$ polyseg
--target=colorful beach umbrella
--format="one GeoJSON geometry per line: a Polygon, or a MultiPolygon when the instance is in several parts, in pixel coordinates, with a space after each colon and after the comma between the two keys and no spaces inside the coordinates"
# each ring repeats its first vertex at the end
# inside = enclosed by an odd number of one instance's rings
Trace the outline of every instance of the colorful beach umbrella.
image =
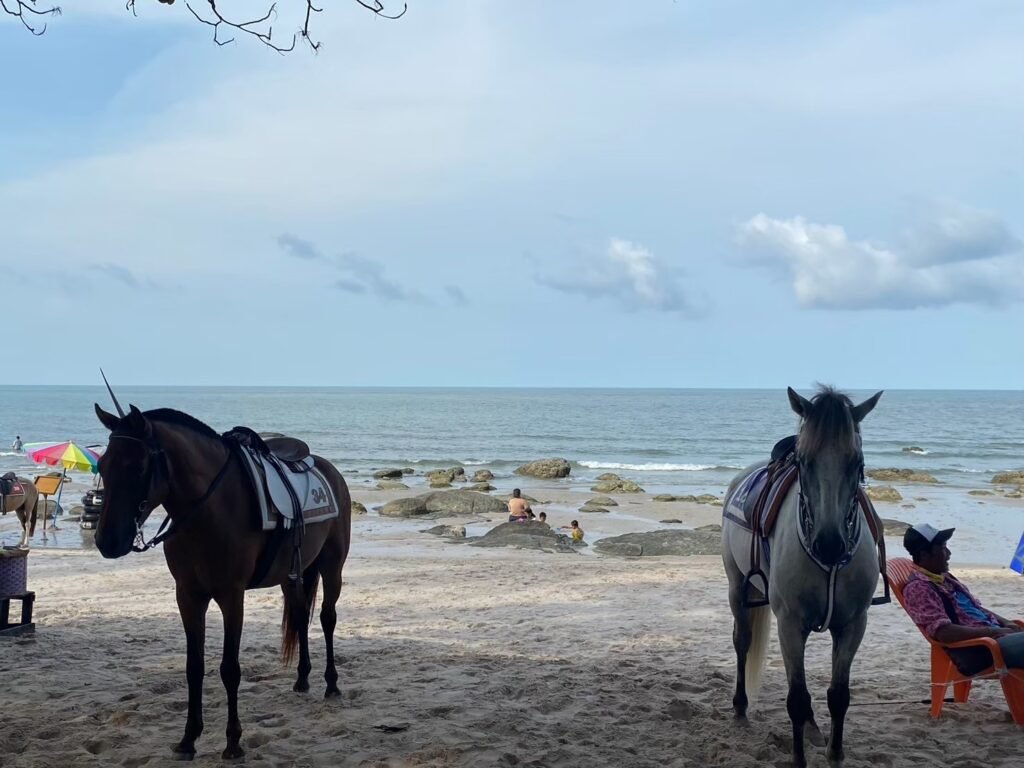
{"type": "Polygon", "coordinates": [[[68,470],[97,473],[98,469],[99,455],[89,448],[80,446],[72,441],[67,441],[62,443],[50,444],[30,444],[25,446],[26,453],[33,461],[68,470]]]}

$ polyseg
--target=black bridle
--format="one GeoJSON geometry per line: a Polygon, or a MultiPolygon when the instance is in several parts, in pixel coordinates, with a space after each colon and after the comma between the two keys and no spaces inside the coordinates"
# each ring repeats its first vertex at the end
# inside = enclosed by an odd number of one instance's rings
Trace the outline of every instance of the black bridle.
{"type": "MultiPolygon", "coordinates": [[[[154,437],[143,439],[132,435],[112,434],[110,439],[127,439],[141,443],[148,452],[147,468],[143,480],[146,495],[139,503],[134,516],[136,535],[132,547],[133,552],[144,552],[160,544],[176,531],[175,522],[169,511],[154,537],[148,542],[144,538],[143,525],[158,504],[151,504],[149,496],[153,493],[154,484],[162,475],[169,482],[170,478],[165,451],[154,437]]],[[[195,510],[207,501],[218,488],[231,464],[235,451],[228,445],[228,457],[204,493],[196,500],[187,505],[188,509],[195,510]]]]}

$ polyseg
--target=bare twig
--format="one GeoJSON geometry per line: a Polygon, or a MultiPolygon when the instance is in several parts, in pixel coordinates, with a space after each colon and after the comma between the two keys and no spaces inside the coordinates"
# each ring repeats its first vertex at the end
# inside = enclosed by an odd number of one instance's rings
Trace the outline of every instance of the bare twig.
{"type": "MultiPolygon", "coordinates": [[[[293,50],[300,35],[315,53],[320,50],[321,42],[313,40],[310,27],[313,15],[323,12],[323,7],[314,6],[314,0],[302,0],[307,4],[303,26],[295,33],[287,47],[274,42],[272,20],[277,19],[277,5],[276,0],[262,17],[240,22],[231,21],[223,16],[217,6],[217,0],[186,0],[186,6],[191,14],[201,23],[213,28],[213,40],[220,47],[235,41],[235,36],[224,38],[226,28],[250,35],[271,49],[282,54],[293,50]],[[193,5],[193,1],[200,9],[204,3],[206,8],[200,14],[193,5]]],[[[36,0],[0,0],[0,8],[9,15],[16,17],[33,35],[39,36],[46,32],[46,23],[33,22],[29,19],[62,14],[59,5],[39,10],[36,0]]],[[[354,0],[375,15],[388,19],[398,19],[407,12],[409,6],[403,1],[401,11],[394,14],[386,13],[383,0],[354,0]]],[[[137,16],[136,0],[125,0],[125,9],[137,16]]],[[[176,0],[157,0],[163,4],[172,5],[176,0]]]]}
{"type": "Polygon", "coordinates": [[[37,37],[45,33],[47,26],[44,20],[41,27],[37,26],[29,21],[33,16],[40,17],[61,15],[62,11],[59,6],[53,6],[41,10],[37,6],[35,0],[0,0],[0,8],[9,15],[16,17],[29,32],[37,37]],[[26,17],[26,12],[31,15],[26,17]]]}

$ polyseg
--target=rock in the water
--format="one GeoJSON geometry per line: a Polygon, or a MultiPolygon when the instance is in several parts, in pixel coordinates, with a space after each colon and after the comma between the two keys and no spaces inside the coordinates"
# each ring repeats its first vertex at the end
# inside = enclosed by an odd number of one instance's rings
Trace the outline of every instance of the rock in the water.
{"type": "Polygon", "coordinates": [[[869,498],[874,501],[895,502],[900,502],[903,498],[899,492],[894,488],[890,486],[867,486],[866,491],[869,498]]]}
{"type": "Polygon", "coordinates": [[[578,511],[582,513],[602,513],[606,514],[610,511],[606,508],[598,506],[587,503],[580,507],[578,511]]]}
{"type": "Polygon", "coordinates": [[[621,479],[617,474],[613,473],[604,473],[595,478],[599,481],[617,481],[621,479]]]}
{"type": "Polygon", "coordinates": [[[365,506],[360,502],[353,500],[351,503],[351,511],[353,515],[363,515],[367,514],[367,510],[365,506]]]}
{"type": "Polygon", "coordinates": [[[525,523],[503,523],[492,529],[485,536],[474,538],[468,542],[471,546],[486,547],[514,547],[524,549],[536,549],[560,553],[575,553],[578,548],[586,545],[582,542],[573,543],[569,536],[557,533],[546,524],[538,522],[527,522],[525,523]]]}
{"type": "Polygon", "coordinates": [[[868,470],[866,473],[868,477],[883,482],[922,483],[928,483],[933,484],[938,483],[938,480],[930,474],[909,469],[886,468],[868,470]]]}
{"type": "Polygon", "coordinates": [[[882,518],[884,535],[892,537],[902,537],[910,526],[906,522],[894,519],[882,518]]]}
{"type": "Polygon", "coordinates": [[[714,505],[721,504],[723,500],[713,494],[702,494],[697,496],[695,500],[697,504],[703,504],[714,505]]]}
{"type": "Polygon", "coordinates": [[[683,520],[677,519],[665,519],[658,522],[665,524],[681,524],[683,520]]]}
{"type": "Polygon", "coordinates": [[[994,475],[991,481],[994,484],[1015,484],[1024,485],[1024,471],[1011,471],[1007,472],[1001,472],[994,475]]]}
{"type": "Polygon", "coordinates": [[[477,482],[470,486],[470,490],[485,492],[496,490],[495,486],[494,486],[487,482],[477,482]]]}
{"type": "Polygon", "coordinates": [[[591,505],[605,507],[619,506],[616,500],[608,496],[596,496],[584,502],[587,505],[591,505]]]}
{"type": "Polygon", "coordinates": [[[422,532],[426,533],[451,538],[466,538],[466,530],[465,526],[459,525],[437,525],[422,532]]]}
{"type": "Polygon", "coordinates": [[[401,490],[408,489],[409,486],[402,482],[395,480],[389,480],[385,479],[378,482],[376,487],[381,490],[401,490]]]}
{"type": "Polygon", "coordinates": [[[995,495],[993,491],[987,490],[970,490],[967,494],[974,496],[990,496],[995,495]]]}
{"type": "Polygon", "coordinates": [[[611,493],[643,493],[644,489],[632,480],[624,479],[612,474],[612,479],[599,480],[599,482],[590,489],[594,492],[604,494],[611,493]]]}
{"type": "Polygon", "coordinates": [[[486,483],[494,479],[493,473],[489,470],[485,469],[481,469],[476,471],[472,477],[471,483],[486,483]]]}
{"type": "Polygon", "coordinates": [[[373,473],[373,477],[378,480],[383,479],[400,479],[403,475],[403,470],[399,468],[389,468],[378,470],[373,473]]]}
{"type": "Polygon", "coordinates": [[[926,452],[924,449],[918,446],[906,446],[901,449],[902,453],[921,454],[925,454],[926,452]]]}
{"type": "Polygon", "coordinates": [[[566,477],[570,474],[571,466],[569,462],[563,458],[550,458],[532,461],[515,469],[516,474],[523,475],[545,479],[554,479],[566,477]]]}
{"type": "Polygon", "coordinates": [[[432,477],[429,481],[429,486],[432,488],[447,488],[451,487],[452,482],[443,477],[432,477]]]}
{"type": "Polygon", "coordinates": [[[654,502],[672,502],[676,500],[676,496],[669,494],[659,494],[652,497],[651,500],[654,502]]]}
{"type": "Polygon", "coordinates": [[[431,518],[482,514],[507,513],[507,508],[505,502],[495,497],[469,490],[460,489],[456,490],[431,492],[414,497],[393,500],[380,508],[380,515],[390,517],[404,517],[431,518]]]}
{"type": "Polygon", "coordinates": [[[410,467],[406,467],[402,469],[402,474],[405,475],[411,475],[415,474],[415,470],[410,467]]]}
{"type": "Polygon", "coordinates": [[[629,557],[652,556],[671,556],[716,555],[721,553],[722,545],[722,537],[720,531],[701,530],[661,530],[650,532],[632,533],[598,540],[594,546],[597,553],[629,557]]]}

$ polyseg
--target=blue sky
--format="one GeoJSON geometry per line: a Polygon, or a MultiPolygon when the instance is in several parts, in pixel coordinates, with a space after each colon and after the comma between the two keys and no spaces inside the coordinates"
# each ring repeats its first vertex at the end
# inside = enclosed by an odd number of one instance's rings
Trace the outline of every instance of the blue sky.
{"type": "MultiPolygon", "coordinates": [[[[121,384],[804,387],[821,380],[846,388],[1022,388],[1024,313],[1024,80],[1024,6],[1016,2],[525,2],[413,0],[401,21],[378,20],[354,3],[335,2],[315,23],[324,50],[279,56],[248,40],[217,48],[184,8],[142,0],[133,19],[118,0],[79,0],[38,39],[0,16],[0,62],[4,72],[0,142],[0,266],[7,289],[4,334],[31,358],[2,368],[0,383],[97,383],[99,364],[121,384]],[[39,345],[52,345],[56,354],[34,357],[39,345]]],[[[298,3],[281,0],[277,34],[297,27],[298,3]]]]}

